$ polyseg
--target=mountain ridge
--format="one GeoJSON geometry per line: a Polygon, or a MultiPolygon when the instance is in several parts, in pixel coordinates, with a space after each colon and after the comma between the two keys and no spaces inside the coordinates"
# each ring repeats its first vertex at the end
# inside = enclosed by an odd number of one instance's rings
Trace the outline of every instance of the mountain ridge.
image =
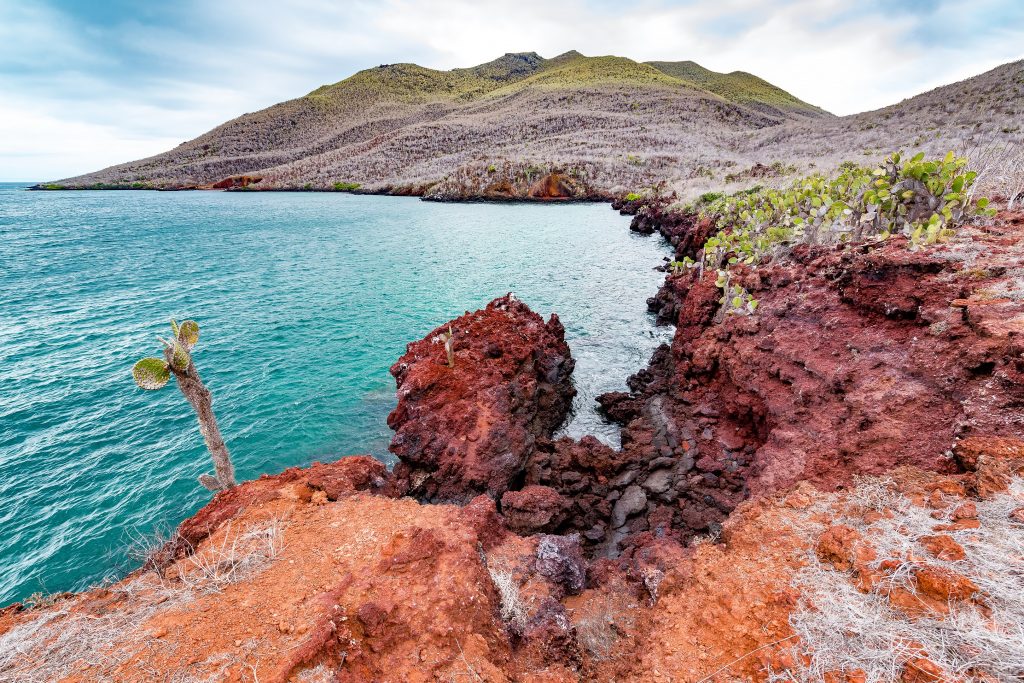
{"type": "Polygon", "coordinates": [[[166,189],[353,190],[455,199],[480,198],[608,198],[661,183],[686,195],[751,181],[775,182],[794,173],[837,166],[847,160],[867,161],[899,147],[944,154],[949,148],[1018,140],[1024,113],[1018,103],[1024,95],[1024,62],[1012,63],[873,112],[837,117],[748,72],[717,73],[692,62],[640,62],[617,56],[586,56],[571,50],[548,59],[534,52],[509,53],[480,65],[443,71],[406,63],[378,65],[267,108],[239,116],[164,153],[41,186],[45,189],[135,188],[166,189]],[[563,187],[554,195],[536,187],[538,170],[551,177],[544,187],[563,187]],[[576,183],[561,182],[569,174],[576,183]]]}

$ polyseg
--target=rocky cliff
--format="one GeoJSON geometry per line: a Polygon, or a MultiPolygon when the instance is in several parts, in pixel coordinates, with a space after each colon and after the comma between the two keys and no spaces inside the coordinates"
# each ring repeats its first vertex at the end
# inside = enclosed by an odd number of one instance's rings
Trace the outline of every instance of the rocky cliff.
{"type": "MultiPolygon", "coordinates": [[[[1017,680],[1024,672],[1021,643],[1024,537],[1024,215],[1003,215],[936,247],[911,251],[897,239],[842,249],[800,247],[741,277],[762,304],[755,316],[725,316],[719,311],[717,287],[697,270],[670,274],[651,306],[676,334],[629,383],[630,392],[604,395],[600,404],[623,425],[620,451],[595,441],[552,438],[570,405],[572,360],[556,316],[546,322],[510,295],[446,324],[412,345],[393,368],[400,403],[389,419],[398,463],[391,474],[371,458],[357,456],[262,478],[222,493],[150,554],[144,568],[109,586],[0,611],[0,680],[477,681],[965,681],[1017,680]]],[[[660,230],[682,255],[692,253],[710,226],[666,208],[638,213],[637,230],[660,230]]]]}

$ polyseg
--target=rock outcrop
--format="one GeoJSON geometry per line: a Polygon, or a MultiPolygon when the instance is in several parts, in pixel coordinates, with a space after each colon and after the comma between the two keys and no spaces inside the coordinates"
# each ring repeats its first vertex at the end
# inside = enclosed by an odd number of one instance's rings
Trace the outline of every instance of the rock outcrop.
{"type": "MultiPolygon", "coordinates": [[[[594,165],[581,163],[568,166],[546,164],[536,165],[528,163],[500,160],[496,163],[473,162],[459,168],[438,182],[420,192],[424,199],[435,201],[608,201],[613,197],[608,190],[595,189],[586,179],[595,173],[594,165]]],[[[406,193],[403,187],[389,189],[390,193],[406,193]]]]}
{"type": "MultiPolygon", "coordinates": [[[[656,301],[677,332],[628,383],[630,391],[601,396],[603,409],[622,425],[622,448],[552,436],[570,408],[572,360],[556,315],[547,322],[509,294],[413,343],[393,368],[400,402],[389,419],[399,462],[392,473],[366,455],[286,471],[219,493],[135,572],[113,585],[0,609],[0,680],[161,680],[166,673],[229,681],[481,681],[543,683],[597,680],[637,681],[790,680],[1015,680],[1024,674],[1024,649],[1014,637],[1024,606],[1019,556],[1024,534],[1024,216],[1006,215],[986,226],[967,229],[949,244],[914,252],[898,239],[837,250],[805,247],[739,277],[760,302],[756,316],[722,316],[714,283],[696,270],[670,274],[656,301]]],[[[691,255],[708,224],[675,215],[660,228],[683,255],[691,255]]]]}
{"type": "Polygon", "coordinates": [[[564,338],[564,329],[554,313],[547,322],[510,294],[492,301],[485,309],[465,315],[432,331],[425,339],[409,345],[406,353],[391,369],[398,387],[398,405],[387,419],[395,434],[389,449],[399,458],[392,480],[393,492],[432,502],[467,502],[478,494],[488,494],[497,501],[507,491],[520,485],[524,466],[538,438],[549,437],[567,415],[575,391],[570,380],[574,364],[564,338]],[[451,366],[446,350],[446,341],[451,347],[451,366]]]}
{"type": "MultiPolygon", "coordinates": [[[[761,302],[756,316],[722,316],[712,274],[670,274],[656,301],[678,327],[672,344],[656,351],[649,367],[629,379],[631,392],[605,395],[599,399],[608,414],[623,423],[621,452],[593,440],[545,442],[530,461],[526,484],[548,487],[568,502],[561,531],[578,531],[608,557],[663,536],[682,541],[696,533],[717,534],[723,521],[741,501],[807,481],[827,491],[850,485],[855,475],[880,474],[906,464],[945,474],[962,470],[953,453],[957,441],[977,434],[1024,438],[1024,339],[1024,305],[1021,301],[1024,226],[1012,215],[940,247],[914,252],[900,240],[843,250],[798,247],[786,258],[747,274],[742,284],[761,302]]],[[[703,233],[707,226],[686,218],[669,221],[665,235],[680,245],[694,244],[680,226],[703,233]]],[[[685,246],[679,256],[697,254],[685,246]]]]}

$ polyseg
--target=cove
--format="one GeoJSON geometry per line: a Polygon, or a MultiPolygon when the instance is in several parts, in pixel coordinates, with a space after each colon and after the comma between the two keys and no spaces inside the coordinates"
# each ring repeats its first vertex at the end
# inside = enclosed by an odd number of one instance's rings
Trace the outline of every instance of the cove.
{"type": "Polygon", "coordinates": [[[590,433],[614,445],[618,430],[596,414],[595,395],[624,388],[627,376],[645,365],[655,347],[670,336],[646,314],[645,300],[656,292],[663,275],[653,269],[669,251],[664,243],[628,232],[628,220],[602,204],[438,204],[410,198],[301,193],[24,192],[19,185],[3,185],[0,189],[0,492],[0,604],[35,593],[81,589],[124,571],[126,546],[135,538],[168,531],[210,499],[195,478],[211,466],[191,410],[175,387],[148,393],[135,388],[129,370],[136,359],[156,352],[170,317],[198,319],[204,331],[194,359],[214,397],[214,405],[241,479],[350,454],[367,453],[390,463],[386,415],[395,405],[394,382],[387,370],[410,343],[443,322],[511,291],[542,315],[558,312],[577,366],[574,414],[562,432],[575,437],[590,433]]]}

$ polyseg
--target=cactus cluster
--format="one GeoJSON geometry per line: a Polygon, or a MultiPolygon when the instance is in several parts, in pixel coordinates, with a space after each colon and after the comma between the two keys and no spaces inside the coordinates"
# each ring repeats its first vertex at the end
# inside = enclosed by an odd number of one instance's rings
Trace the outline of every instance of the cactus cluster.
{"type": "MultiPolygon", "coordinates": [[[[974,199],[972,189],[978,174],[967,169],[968,160],[950,153],[940,160],[926,160],[921,153],[908,160],[894,152],[877,169],[844,164],[837,176],[829,178],[819,174],[800,179],[784,189],[758,188],[712,199],[701,208],[702,215],[717,216],[719,232],[705,243],[702,267],[718,268],[718,283],[723,292],[721,302],[729,313],[753,314],[757,303],[749,294],[731,282],[730,268],[738,264],[753,266],[784,247],[795,244],[841,244],[868,238],[887,239],[892,235],[904,234],[913,249],[948,239],[956,229],[975,216],[991,214],[987,198],[974,199]]],[[[691,259],[671,264],[677,268],[698,266],[691,259]]]]}
{"type": "Polygon", "coordinates": [[[196,411],[203,437],[215,466],[215,475],[204,474],[199,477],[200,483],[209,490],[216,491],[225,490],[236,485],[234,471],[226,445],[222,437],[212,410],[212,396],[201,380],[192,359],[192,352],[199,339],[199,326],[194,320],[187,320],[179,324],[172,319],[171,324],[173,336],[169,339],[160,338],[163,347],[163,358],[149,357],[141,359],[133,366],[132,375],[137,386],[145,390],[157,390],[163,388],[173,375],[176,379],[180,390],[196,411]]]}

